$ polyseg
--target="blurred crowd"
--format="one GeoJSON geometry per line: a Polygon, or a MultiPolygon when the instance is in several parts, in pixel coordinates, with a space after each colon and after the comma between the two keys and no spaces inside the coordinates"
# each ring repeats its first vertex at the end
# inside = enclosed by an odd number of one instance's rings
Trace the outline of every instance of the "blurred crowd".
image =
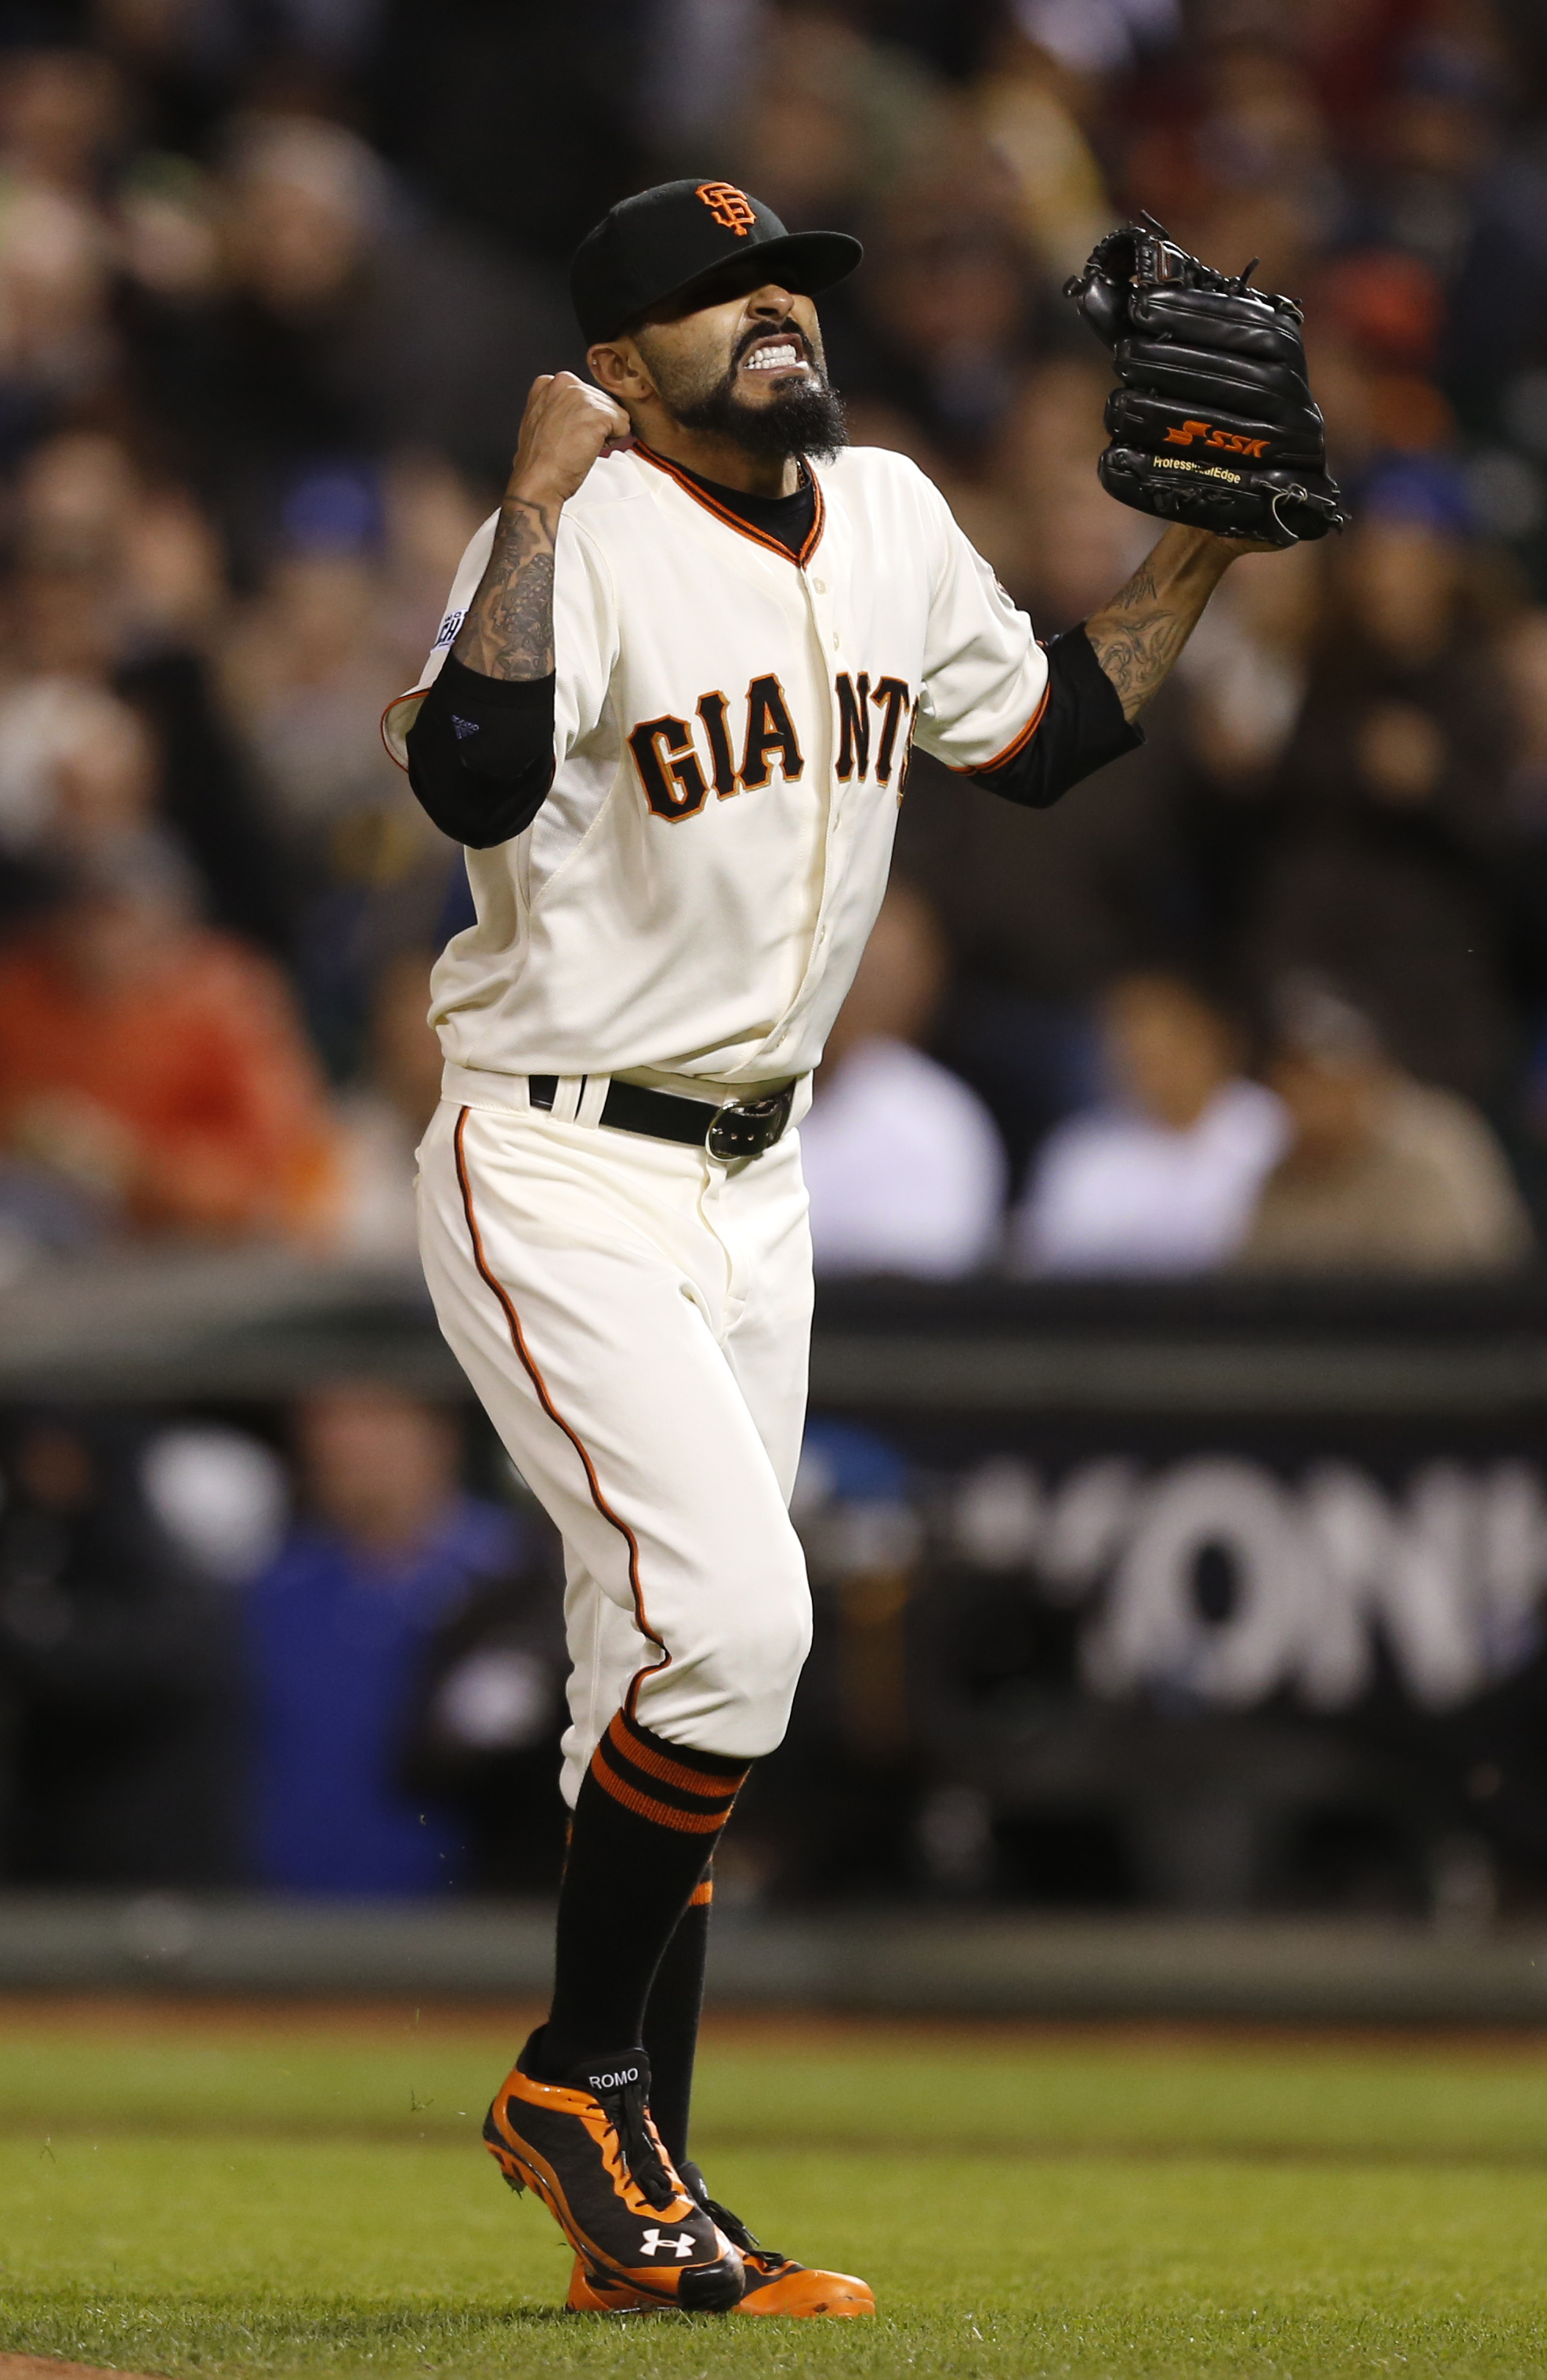
{"type": "Polygon", "coordinates": [[[556,1883],[563,1833],[557,1781],[564,1661],[555,1543],[507,1473],[470,1493],[461,1420],[397,1390],[340,1380],[322,1385],[265,1435],[205,1420],[182,1423],[56,1407],[10,1415],[0,1445],[0,1878],[23,1884],[207,1888],[236,1883],[290,1892],[410,1895],[461,1888],[545,1890],[556,1883]]]}
{"type": "Polygon", "coordinates": [[[563,292],[568,251],[606,205],[654,178],[701,170],[753,188],[793,226],[840,224],[866,240],[866,269],[823,303],[829,364],[856,438],[913,455],[1044,635],[1078,621],[1131,570],[1152,533],[1095,481],[1107,365],[1059,294],[1095,237],[1142,206],[1203,257],[1303,300],[1312,375],[1356,525],[1342,538],[1234,570],[1150,718],[1146,746],[1045,817],[1027,818],[919,758],[902,810],[898,884],[821,1077],[805,1138],[819,1262],[829,1270],[1184,1271],[1215,1266],[1453,1269],[1525,1261],[1547,1219],[1547,27],[1527,0],[30,0],[0,6],[0,1270],[123,1237],[264,1240],[394,1261],[412,1252],[411,1153],[437,1091],[427,969],[468,902],[459,857],[420,814],[376,735],[383,701],[415,680],[465,537],[496,498],[529,378],[582,360],[563,292]]]}
{"type": "MultiPolygon", "coordinates": [[[[1373,1441],[1282,1466],[1213,1446],[1033,1434],[1019,1452],[993,1439],[904,1451],[863,1421],[816,1420],[808,1433],[792,1504],[814,1585],[814,1645],[787,1741],[757,1771],[717,1859],[717,1901],[732,1908],[855,1904],[896,1896],[1190,1910],[1394,1912],[1481,1924],[1498,1908],[1540,1921],[1547,1898],[1546,1482],[1539,1463],[1503,1455],[1388,1466],[1373,1441]]],[[[561,1548],[477,1415],[374,1379],[332,1377],[296,1401],[178,1415],[35,1404],[0,1420],[0,1888],[163,1895],[234,1889],[340,1900],[551,1893],[564,1852],[558,1743],[565,1718],[561,1548]]]]}

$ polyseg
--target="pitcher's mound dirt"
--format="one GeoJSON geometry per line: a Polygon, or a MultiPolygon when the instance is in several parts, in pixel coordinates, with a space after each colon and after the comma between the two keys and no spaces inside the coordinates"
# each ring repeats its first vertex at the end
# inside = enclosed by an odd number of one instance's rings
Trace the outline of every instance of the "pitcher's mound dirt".
{"type": "Polygon", "coordinates": [[[74,2362],[19,2354],[0,2353],[0,2380],[143,2380],[143,2376],[106,2372],[102,2369],[74,2362]]]}

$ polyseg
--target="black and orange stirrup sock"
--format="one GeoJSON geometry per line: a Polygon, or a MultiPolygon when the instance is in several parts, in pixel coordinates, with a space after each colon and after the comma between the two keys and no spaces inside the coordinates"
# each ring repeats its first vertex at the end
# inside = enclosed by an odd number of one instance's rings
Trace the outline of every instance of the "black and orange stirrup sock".
{"type": "Polygon", "coordinates": [[[694,2069],[702,2009],[707,1952],[713,1892],[712,1874],[707,1874],[695,1890],[657,1969],[647,2003],[642,2038],[651,2067],[651,2111],[670,2157],[679,2167],[687,2155],[694,2069]]]}
{"type": "Polygon", "coordinates": [[[748,1770],[748,1764],[672,1745],[620,1710],[598,1744],[580,1787],[558,1908],[553,2002],[539,2050],[541,2067],[549,2076],[641,2043],[647,1996],[659,1966],[694,1894],[748,1770]]]}

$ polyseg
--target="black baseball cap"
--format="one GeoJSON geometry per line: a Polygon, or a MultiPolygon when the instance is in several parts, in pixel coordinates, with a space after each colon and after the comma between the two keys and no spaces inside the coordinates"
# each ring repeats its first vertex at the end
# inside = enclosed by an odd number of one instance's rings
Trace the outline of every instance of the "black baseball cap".
{"type": "Polygon", "coordinates": [[[588,346],[613,336],[646,312],[669,299],[686,298],[732,266],[755,260],[754,273],[800,294],[814,295],[845,277],[863,260],[862,243],[845,233],[822,231],[791,234],[770,209],[727,181],[686,178],[656,187],[617,203],[584,238],[572,260],[570,280],[575,313],[588,346]]]}

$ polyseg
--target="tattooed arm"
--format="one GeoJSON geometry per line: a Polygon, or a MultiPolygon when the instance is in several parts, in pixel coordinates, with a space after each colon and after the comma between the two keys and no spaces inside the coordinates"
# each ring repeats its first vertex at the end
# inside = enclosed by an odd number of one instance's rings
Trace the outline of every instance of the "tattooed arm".
{"type": "Polygon", "coordinates": [[[1112,600],[1085,622],[1085,634],[1104,671],[1116,691],[1130,725],[1169,673],[1225,571],[1244,552],[1271,550],[1181,526],[1169,527],[1141,567],[1112,600]]]}
{"type": "Polygon", "coordinates": [[[1047,646],[1047,685],[1037,731],[998,766],[975,768],[973,774],[989,791],[1025,807],[1046,808],[1078,783],[1143,742],[1135,718],[1169,672],[1224,571],[1240,552],[1265,550],[1178,526],[1168,529],[1133,577],[1102,610],[1047,646]]]}
{"type": "Polygon", "coordinates": [[[514,480],[502,501],[489,563],[452,650],[454,658],[470,669],[491,678],[526,681],[548,676],[554,669],[552,613],[555,544],[559,507],[514,492],[514,480]]]}
{"type": "Polygon", "coordinates": [[[410,783],[426,812],[447,835],[471,848],[488,849],[525,831],[546,799],[554,773],[555,668],[553,613],[555,540],[562,504],[578,489],[609,440],[628,431],[628,418],[598,391],[562,372],[538,380],[530,395],[489,559],[460,635],[422,701],[405,742],[410,783]]]}
{"type": "Polygon", "coordinates": [[[529,395],[489,561],[452,651],[458,662],[482,675],[501,680],[529,681],[550,676],[555,667],[552,621],[555,541],[562,505],[577,491],[610,440],[629,435],[629,418],[611,399],[567,372],[538,378],[529,395]]]}

